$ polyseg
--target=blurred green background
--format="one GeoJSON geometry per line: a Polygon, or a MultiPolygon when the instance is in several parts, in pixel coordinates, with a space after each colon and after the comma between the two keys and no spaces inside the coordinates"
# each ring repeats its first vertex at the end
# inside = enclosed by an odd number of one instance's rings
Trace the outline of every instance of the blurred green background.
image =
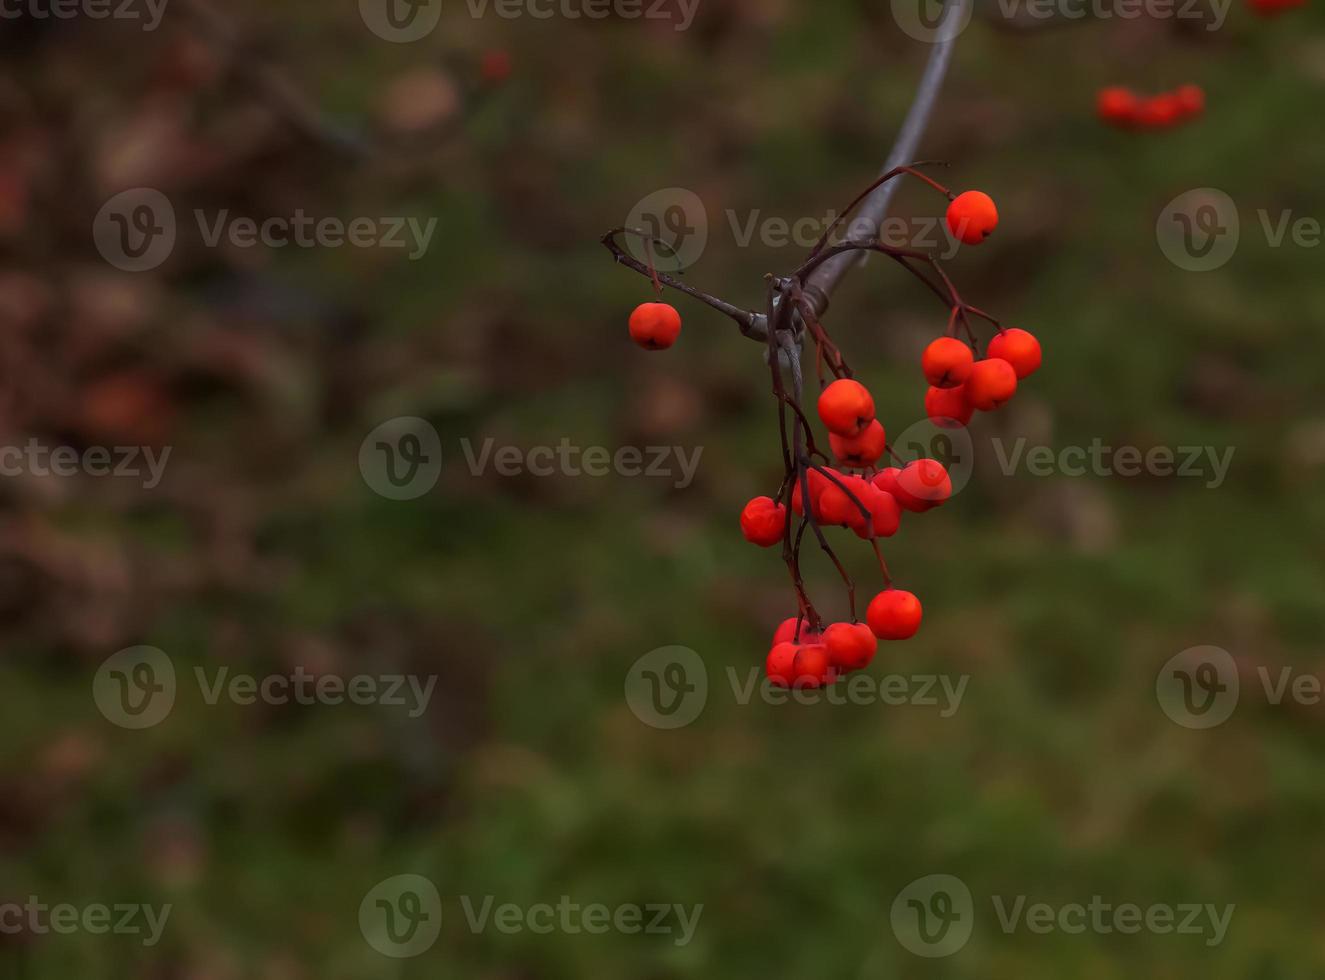
{"type": "MultiPolygon", "coordinates": [[[[410,45],[375,37],[352,2],[226,3],[218,23],[182,1],[149,33],[128,22],[7,20],[0,86],[0,413],[6,444],[171,446],[165,480],[150,491],[130,480],[5,476],[0,542],[4,709],[0,716],[0,902],[172,904],[160,944],[88,933],[0,935],[5,976],[39,978],[812,977],[1314,977],[1324,975],[1322,706],[1267,703],[1256,668],[1318,673],[1325,630],[1323,250],[1267,242],[1257,211],[1325,220],[1325,37],[1319,8],[1267,20],[1235,2],[1220,26],[1144,17],[1015,29],[986,7],[962,37],[921,157],[951,162],[945,180],[993,193],[1003,216],[997,236],[947,264],[966,298],[1041,337],[1046,364],[1007,408],[974,422],[975,474],[949,506],[905,523],[886,551],[896,579],[926,603],[919,636],[882,649],[869,673],[970,678],[955,714],[922,705],[740,703],[726,677],[761,666],[772,628],[795,608],[780,559],[741,540],[736,513],[780,479],[777,431],[762,352],[717,314],[681,298],[682,340],[664,355],[632,346],[625,319],[651,290],[597,244],[645,196],[670,186],[694,190],[708,210],[709,245],[685,278],[744,307],[763,304],[764,274],[789,272],[806,250],[738,241],[726,216],[817,217],[848,202],[881,166],[928,54],[878,1],[701,0],[688,31],[665,20],[505,17],[447,3],[437,30],[410,45]],[[421,718],[388,706],[207,705],[191,674],[225,665],[234,672],[437,675],[435,696],[421,718]],[[205,247],[189,215],[193,214],[436,217],[426,257],[386,249],[205,247]],[[990,904],[990,901],[1235,904],[1228,936],[1004,933],[990,904]],[[703,448],[692,486],[667,479],[471,474],[461,443],[703,448]],[[990,440],[1036,445],[1234,448],[1228,479],[1004,474],[990,440]],[[703,904],[692,943],[657,935],[471,930],[458,900],[554,904],[703,904]],[[120,273],[99,256],[89,229],[106,200],[134,186],[161,189],[181,219],[175,253],[152,272],[120,273]],[[166,650],[182,680],[173,712],[155,728],[125,731],[96,710],[92,680],[107,656],[140,643],[166,650]],[[1175,725],[1156,701],[1155,674],[1179,650],[1221,646],[1237,660],[1243,697],[1229,721],[1207,732],[1175,725]],[[975,895],[974,935],[955,956],[923,960],[904,949],[889,922],[893,898],[915,878],[955,874],[975,895]],[[1155,220],[1176,195],[1207,186],[1230,194],[1243,222],[1237,255],[1216,272],[1191,273],[1164,259],[1155,220]],[[444,460],[436,488],[409,502],[374,494],[356,464],[365,434],[394,416],[423,416],[439,432],[444,460]],[[441,936],[421,957],[392,960],[366,942],[358,911],[375,885],[400,873],[426,876],[442,895],[441,936]],[[696,650],[710,679],[703,713],[675,731],[645,725],[623,694],[632,664],[668,644],[696,650]],[[1207,115],[1171,133],[1120,133],[1094,119],[1095,91],[1119,82],[1156,92],[1190,81],[1207,89],[1207,115]]],[[[947,313],[898,268],[872,261],[838,291],[826,321],[895,432],[922,417],[919,350],[945,327],[947,313]]],[[[847,613],[833,569],[807,548],[807,577],[827,616],[847,613]]],[[[934,215],[942,200],[910,183],[893,212],[934,215]]],[[[879,586],[867,548],[844,546],[865,598],[879,586]]]]}

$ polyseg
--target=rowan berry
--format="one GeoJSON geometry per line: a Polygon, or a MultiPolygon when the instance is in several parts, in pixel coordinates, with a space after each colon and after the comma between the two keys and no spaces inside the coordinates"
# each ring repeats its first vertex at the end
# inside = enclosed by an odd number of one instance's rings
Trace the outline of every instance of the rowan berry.
{"type": "Polygon", "coordinates": [[[887,467],[876,473],[871,481],[877,489],[896,497],[898,490],[897,479],[900,475],[902,469],[895,467],[887,467]]]}
{"type": "Polygon", "coordinates": [[[906,509],[915,512],[924,512],[940,505],[952,496],[952,486],[949,472],[939,461],[932,459],[921,459],[908,464],[897,477],[897,502],[906,509]]]}
{"type": "Polygon", "coordinates": [[[743,535],[750,542],[763,547],[770,547],[782,541],[787,520],[786,507],[766,496],[760,496],[749,501],[741,513],[740,520],[743,535]]]}
{"type": "MultiPolygon", "coordinates": [[[[805,479],[808,484],[811,501],[811,511],[817,515],[819,498],[825,488],[831,484],[829,480],[816,470],[808,470],[805,479]]],[[[791,503],[793,511],[799,516],[804,516],[804,512],[802,496],[802,480],[798,477],[794,483],[791,503]]]]}
{"type": "Polygon", "coordinates": [[[815,642],[820,634],[811,629],[806,618],[793,616],[783,621],[776,630],[772,639],[772,645],[775,646],[783,642],[815,642]],[[801,625],[800,636],[796,636],[796,626],[799,619],[801,625]]]}
{"type": "Polygon", "coordinates": [[[820,643],[812,645],[801,645],[795,654],[793,662],[793,685],[797,687],[817,688],[831,680],[831,664],[826,647],[820,643]]]}
{"type": "Polygon", "coordinates": [[[998,213],[995,203],[989,195],[979,191],[966,191],[952,200],[947,210],[946,219],[949,229],[953,235],[966,244],[973,245],[983,242],[995,229],[998,223],[998,213]]]}
{"type": "Polygon", "coordinates": [[[821,394],[818,401],[818,410],[821,420],[830,433],[845,437],[853,437],[860,433],[875,418],[875,405],[871,394],[865,386],[851,379],[844,378],[833,381],[821,394]]]}
{"type": "Polygon", "coordinates": [[[629,331],[632,338],[639,346],[649,350],[660,350],[670,348],[676,341],[681,329],[681,318],[679,312],[669,304],[661,303],[646,303],[636,307],[629,320],[629,331]]]}
{"type": "Polygon", "coordinates": [[[856,468],[864,468],[872,465],[882,456],[886,449],[886,435],[884,427],[876,420],[871,420],[857,437],[843,437],[831,432],[829,436],[830,445],[836,457],[846,466],[856,468]]]}
{"type": "Polygon", "coordinates": [[[1010,399],[1015,393],[1017,386],[1017,375],[1013,366],[1003,359],[990,357],[976,362],[965,386],[967,398],[973,407],[982,411],[992,411],[1010,399]]]}
{"type": "Polygon", "coordinates": [[[795,642],[784,641],[776,644],[770,649],[766,659],[766,676],[774,683],[780,686],[790,686],[795,679],[794,664],[799,647],[795,642]]]}
{"type": "Polygon", "coordinates": [[[1117,126],[1129,126],[1135,122],[1141,103],[1140,99],[1132,90],[1119,86],[1102,89],[1097,96],[1097,111],[1101,119],[1107,123],[1117,126]]]}
{"type": "Polygon", "coordinates": [[[922,607],[916,596],[908,591],[890,588],[877,594],[871,602],[867,611],[867,620],[870,628],[878,638],[888,640],[902,640],[910,638],[917,632],[922,618],[922,607]]]}
{"type": "Polygon", "coordinates": [[[1180,87],[1174,92],[1173,96],[1182,115],[1190,117],[1199,115],[1204,111],[1206,99],[1205,92],[1200,86],[1193,84],[1187,84],[1180,87]]]}
{"type": "Polygon", "coordinates": [[[1143,100],[1138,110],[1136,118],[1141,126],[1151,129],[1163,129],[1174,125],[1182,115],[1180,104],[1174,95],[1166,93],[1143,100]]]}
{"type": "Polygon", "coordinates": [[[974,361],[972,350],[965,344],[953,337],[941,337],[929,343],[922,356],[922,368],[927,379],[932,386],[945,389],[957,387],[964,382],[969,374],[974,361]]]}
{"type": "Polygon", "coordinates": [[[861,623],[837,623],[828,627],[823,636],[825,646],[832,666],[842,670],[858,670],[868,666],[877,651],[877,639],[868,625],[861,623]]]}
{"type": "Polygon", "coordinates": [[[900,527],[901,509],[899,502],[893,494],[879,489],[871,484],[865,498],[865,502],[871,514],[871,521],[868,525],[855,528],[857,535],[863,539],[874,537],[892,537],[900,527]]]}
{"type": "Polygon", "coordinates": [[[999,333],[990,341],[987,351],[989,357],[1005,360],[1013,367],[1018,380],[1025,379],[1036,371],[1041,365],[1042,353],[1039,341],[1032,333],[1019,328],[1010,328],[999,333]]]}
{"type": "Polygon", "coordinates": [[[959,428],[965,426],[970,420],[974,411],[968,400],[965,385],[954,388],[944,388],[930,387],[925,398],[925,407],[927,415],[934,424],[942,428],[959,428]]]}

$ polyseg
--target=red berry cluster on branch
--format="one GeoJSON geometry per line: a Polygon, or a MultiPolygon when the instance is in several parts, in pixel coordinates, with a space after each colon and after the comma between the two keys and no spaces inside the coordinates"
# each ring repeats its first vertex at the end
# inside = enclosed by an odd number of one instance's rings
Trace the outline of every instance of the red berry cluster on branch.
{"type": "Polygon", "coordinates": [[[1139,95],[1127,87],[1117,86],[1102,89],[1097,96],[1097,111],[1100,118],[1109,125],[1128,130],[1164,130],[1190,121],[1204,113],[1206,98],[1203,89],[1195,84],[1186,84],[1174,90],[1147,97],[1139,95]]]}
{"type": "MultiPolygon", "coordinates": [[[[850,253],[874,252],[895,261],[936,294],[949,312],[947,334],[927,347],[921,364],[931,387],[925,399],[927,413],[943,426],[965,425],[975,410],[992,411],[1013,396],[1019,382],[1041,366],[1040,343],[1025,330],[1004,328],[998,320],[963,299],[935,256],[921,250],[858,240],[829,245],[834,232],[875,189],[904,173],[914,176],[944,195],[949,201],[946,218],[951,233],[967,244],[981,243],[997,228],[998,210],[990,196],[975,190],[956,195],[915,168],[919,165],[891,169],[844,209],[799,268],[788,276],[769,276],[765,313],[745,311],[656,270],[652,247],[664,244],[635,229],[617,228],[602,239],[617,261],[650,278],[659,296],[664,285],[698,299],[735,320],[743,335],[764,342],[777,413],[784,475],[775,495],[751,498],[739,515],[744,538],[761,547],[780,546],[796,595],[798,613],[777,628],[766,662],[766,673],[774,684],[820,687],[871,663],[879,640],[905,640],[917,633],[923,613],[919,599],[894,585],[878,541],[898,533],[903,512],[922,513],[943,504],[953,493],[948,469],[935,459],[901,460],[889,445],[870,390],[858,381],[820,318],[828,302],[814,275],[828,260],[850,253]],[[849,619],[826,625],[809,597],[801,572],[801,547],[809,531],[840,574],[847,593],[849,619]],[[885,586],[868,604],[864,624],[857,617],[854,583],[825,534],[834,527],[849,530],[872,547],[885,586]],[[802,404],[802,352],[807,341],[815,346],[814,365],[819,385],[817,413],[837,468],[823,450],[802,404]],[[625,253],[615,239],[623,233],[643,239],[647,264],[625,253]],[[971,319],[983,320],[996,331],[983,358],[971,319]],[[879,468],[886,455],[900,465],[879,468]]],[[[670,304],[645,303],[630,318],[631,339],[650,350],[670,347],[680,332],[680,316],[670,304]]]]}

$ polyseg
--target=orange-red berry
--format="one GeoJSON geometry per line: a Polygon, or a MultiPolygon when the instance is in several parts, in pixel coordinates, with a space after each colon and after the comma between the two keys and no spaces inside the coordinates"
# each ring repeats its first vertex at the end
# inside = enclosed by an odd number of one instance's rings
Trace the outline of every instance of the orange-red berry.
{"type": "Polygon", "coordinates": [[[942,428],[960,428],[970,422],[974,409],[969,403],[964,385],[954,388],[944,388],[930,387],[925,398],[925,407],[927,415],[934,424],[942,428]]]}
{"type": "Polygon", "coordinates": [[[927,379],[932,386],[945,389],[959,386],[965,381],[973,365],[974,357],[970,347],[953,337],[941,337],[929,343],[922,356],[922,368],[927,379]]]}
{"type": "Polygon", "coordinates": [[[831,676],[831,665],[826,647],[820,644],[802,645],[795,654],[793,662],[793,685],[797,687],[817,688],[828,682],[831,676]]]}
{"type": "Polygon", "coordinates": [[[854,380],[845,378],[836,380],[823,390],[818,401],[818,410],[821,420],[830,433],[845,437],[857,436],[875,417],[875,407],[873,397],[865,386],[854,380]]]}
{"type": "Polygon", "coordinates": [[[743,535],[749,541],[762,547],[770,547],[782,541],[787,520],[786,507],[766,496],[760,496],[749,501],[741,513],[740,520],[743,535]]]}
{"type": "Polygon", "coordinates": [[[907,591],[892,588],[877,594],[868,607],[867,620],[870,628],[878,638],[886,640],[903,640],[912,637],[921,625],[922,608],[917,596],[907,591]]]}
{"type": "Polygon", "coordinates": [[[965,386],[967,398],[973,407],[982,411],[992,411],[1010,399],[1015,393],[1017,386],[1017,375],[1013,366],[1003,359],[990,357],[977,361],[965,386]]]}
{"type": "Polygon", "coordinates": [[[1018,380],[1024,379],[1032,374],[1040,367],[1042,360],[1042,351],[1039,341],[1032,333],[1019,328],[1011,328],[998,333],[988,344],[988,357],[1006,360],[1014,369],[1018,380]]]}
{"type": "Polygon", "coordinates": [[[1182,115],[1190,117],[1200,115],[1205,109],[1206,98],[1204,90],[1200,86],[1193,84],[1186,84],[1178,88],[1174,93],[1174,98],[1182,115]]]}
{"type": "Polygon", "coordinates": [[[765,666],[767,679],[780,686],[791,686],[795,678],[794,663],[799,647],[795,642],[784,641],[775,644],[768,653],[765,666]]]}
{"type": "Polygon", "coordinates": [[[829,439],[832,450],[837,458],[846,466],[856,468],[864,468],[872,465],[884,454],[886,447],[886,435],[883,425],[876,420],[871,420],[860,434],[854,437],[846,437],[830,432],[829,439]]]}
{"type": "Polygon", "coordinates": [[[1181,108],[1175,96],[1169,93],[1165,93],[1143,100],[1138,110],[1136,118],[1141,126],[1151,129],[1161,129],[1170,127],[1179,121],[1182,114],[1181,108]]]}
{"type": "Polygon", "coordinates": [[[906,509],[915,512],[922,512],[939,506],[952,496],[952,487],[949,473],[941,463],[933,459],[921,459],[908,464],[897,477],[898,503],[906,509]]]}
{"type": "Polygon", "coordinates": [[[669,348],[677,341],[681,328],[681,318],[679,312],[669,304],[661,303],[646,303],[636,307],[629,320],[629,331],[632,338],[639,346],[649,350],[660,350],[669,348]]]}
{"type": "Polygon", "coordinates": [[[872,520],[869,526],[857,529],[857,533],[861,538],[878,537],[891,537],[899,530],[901,517],[901,507],[896,497],[891,493],[879,489],[871,483],[866,504],[870,511],[872,520]]]}
{"type": "Polygon", "coordinates": [[[996,229],[999,220],[996,205],[988,194],[978,191],[967,191],[954,198],[947,209],[946,219],[949,229],[956,238],[968,245],[980,244],[996,229]]]}
{"type": "Polygon", "coordinates": [[[825,647],[828,653],[831,666],[844,670],[858,670],[868,666],[877,651],[877,639],[868,625],[861,623],[837,623],[828,627],[823,636],[825,647]]]}
{"type": "Polygon", "coordinates": [[[1140,99],[1132,90],[1119,86],[1102,89],[1097,95],[1097,111],[1100,118],[1108,124],[1124,127],[1134,124],[1141,104],[1140,99]]]}

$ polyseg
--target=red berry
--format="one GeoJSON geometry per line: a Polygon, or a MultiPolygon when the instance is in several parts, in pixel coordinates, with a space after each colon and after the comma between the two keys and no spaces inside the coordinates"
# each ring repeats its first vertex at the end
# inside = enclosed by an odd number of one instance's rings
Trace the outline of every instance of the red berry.
{"type": "Polygon", "coordinates": [[[959,428],[965,426],[970,420],[974,411],[968,400],[965,385],[954,388],[945,388],[930,387],[925,398],[925,407],[927,415],[934,424],[942,428],[959,428]]]}
{"type": "Polygon", "coordinates": [[[856,468],[864,468],[872,465],[884,454],[886,447],[886,435],[883,425],[876,420],[872,420],[857,437],[843,437],[831,432],[829,436],[830,445],[837,458],[846,466],[856,468]]]}
{"type": "Polygon", "coordinates": [[[669,304],[661,303],[646,303],[638,306],[632,314],[629,321],[629,329],[632,339],[640,346],[649,350],[660,350],[669,348],[674,344],[681,330],[681,318],[679,312],[669,304]]]}
{"type": "Polygon", "coordinates": [[[949,229],[955,237],[966,244],[972,245],[981,243],[994,231],[998,223],[998,213],[995,203],[989,195],[979,191],[967,191],[954,198],[948,207],[946,218],[949,229]]]}
{"type": "Polygon", "coordinates": [[[830,433],[845,437],[855,436],[875,418],[875,407],[873,397],[865,386],[851,379],[838,379],[830,384],[821,394],[818,401],[818,411],[821,419],[830,433]]]}
{"type": "Polygon", "coordinates": [[[872,482],[876,488],[896,497],[898,489],[897,479],[901,473],[901,469],[896,467],[889,467],[881,470],[872,478],[872,482]]]}
{"type": "Polygon", "coordinates": [[[1100,91],[1097,97],[1097,112],[1102,120],[1112,125],[1123,127],[1132,125],[1136,120],[1141,101],[1135,93],[1124,87],[1110,87],[1100,91]]]}
{"type": "Polygon", "coordinates": [[[899,504],[906,509],[915,512],[922,512],[939,506],[951,497],[952,491],[951,479],[945,467],[935,459],[921,459],[907,465],[897,478],[899,504]]]}
{"type": "Polygon", "coordinates": [[[908,591],[893,589],[888,589],[876,595],[868,607],[867,618],[870,628],[878,638],[888,640],[902,640],[910,638],[917,632],[922,618],[922,607],[916,596],[908,591]]]}
{"type": "Polygon", "coordinates": [[[769,547],[781,542],[786,525],[787,515],[785,506],[766,496],[760,496],[749,501],[741,513],[740,522],[744,537],[749,541],[762,547],[769,547]]]}
{"type": "Polygon", "coordinates": [[[974,359],[972,351],[967,345],[953,337],[943,337],[935,340],[928,345],[922,356],[922,368],[929,383],[935,387],[945,389],[957,387],[965,381],[970,372],[974,359]]]}
{"type": "Polygon", "coordinates": [[[767,677],[774,683],[780,686],[790,686],[795,678],[794,663],[799,647],[794,642],[781,642],[775,644],[767,655],[765,667],[767,677]]]}
{"type": "Polygon", "coordinates": [[[1161,129],[1170,127],[1178,121],[1181,115],[1181,109],[1176,97],[1170,94],[1161,94],[1142,101],[1137,114],[1138,123],[1148,129],[1161,129]]]}
{"type": "Polygon", "coordinates": [[[801,626],[799,639],[796,635],[796,625],[799,618],[794,616],[783,621],[776,630],[772,639],[772,645],[775,646],[783,642],[812,642],[818,638],[819,634],[811,629],[807,619],[803,618],[799,619],[801,626]]]}
{"type": "Polygon", "coordinates": [[[860,623],[838,623],[830,626],[824,633],[824,643],[831,665],[842,670],[855,670],[867,667],[877,651],[877,639],[868,625],[860,623]]]}
{"type": "Polygon", "coordinates": [[[1011,328],[998,333],[988,344],[988,357],[1006,360],[1014,369],[1018,380],[1022,380],[1034,373],[1041,366],[1042,354],[1040,343],[1034,335],[1027,331],[1017,328],[1011,328]]]}
{"type": "Polygon", "coordinates": [[[846,526],[850,520],[850,512],[856,508],[845,492],[834,484],[830,484],[819,497],[815,512],[815,516],[821,524],[846,526]]]}
{"type": "Polygon", "coordinates": [[[1174,98],[1182,115],[1191,117],[1199,115],[1204,111],[1206,99],[1204,90],[1199,86],[1192,84],[1187,84],[1178,88],[1174,94],[1174,98]]]}
{"type": "MultiPolygon", "coordinates": [[[[816,470],[810,470],[806,475],[806,482],[808,483],[812,506],[812,510],[817,514],[818,508],[818,500],[823,491],[831,482],[816,470]]],[[[793,511],[800,516],[804,516],[802,496],[802,480],[798,477],[794,484],[791,504],[793,511]]]]}
{"type": "Polygon", "coordinates": [[[483,53],[480,70],[483,80],[493,83],[499,83],[506,80],[510,76],[512,68],[512,60],[509,52],[501,49],[494,49],[483,53]]]}
{"type": "Polygon", "coordinates": [[[982,411],[992,411],[1010,399],[1015,393],[1017,386],[1017,377],[1015,369],[1005,360],[990,357],[980,360],[973,367],[971,376],[965,386],[967,397],[973,407],[982,411]]]}
{"type": "Polygon", "coordinates": [[[825,645],[815,645],[802,645],[795,654],[793,665],[793,685],[797,687],[818,688],[830,679],[831,664],[825,645]]]}
{"type": "Polygon", "coordinates": [[[895,496],[891,493],[880,490],[871,484],[869,498],[866,503],[871,513],[871,522],[869,526],[856,529],[856,533],[863,539],[874,537],[892,537],[899,529],[901,517],[901,507],[895,496]]]}

